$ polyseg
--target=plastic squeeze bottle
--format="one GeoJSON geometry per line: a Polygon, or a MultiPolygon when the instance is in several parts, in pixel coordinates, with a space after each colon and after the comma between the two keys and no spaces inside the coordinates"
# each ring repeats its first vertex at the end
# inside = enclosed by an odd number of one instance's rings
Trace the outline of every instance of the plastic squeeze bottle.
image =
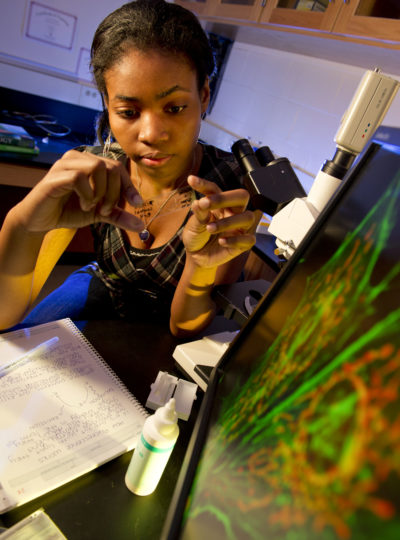
{"type": "Polygon", "coordinates": [[[177,416],[175,408],[175,399],[171,398],[167,404],[157,409],[155,413],[147,418],[144,424],[141,435],[130,462],[125,478],[126,486],[134,493],[138,495],[147,495],[153,492],[157,486],[166,465],[171,454],[179,433],[179,428],[177,422],[177,416]]]}

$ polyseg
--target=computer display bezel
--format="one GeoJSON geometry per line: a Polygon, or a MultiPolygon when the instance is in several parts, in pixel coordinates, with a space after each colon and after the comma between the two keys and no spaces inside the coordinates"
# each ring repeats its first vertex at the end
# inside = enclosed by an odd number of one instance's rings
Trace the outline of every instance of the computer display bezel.
{"type": "Polygon", "coordinates": [[[371,142],[360,157],[356,164],[346,177],[342,185],[320,216],[295,253],[279,274],[253,313],[249,320],[237,336],[212,373],[207,391],[204,398],[185,457],[181,472],[179,476],[163,531],[162,539],[169,540],[178,538],[184,511],[203,446],[208,431],[209,421],[213,406],[214,398],[216,394],[219,380],[230,360],[246,340],[248,335],[264,314],[291,275],[293,270],[318,233],[325,225],[327,221],[357,180],[358,173],[384,144],[371,142]]]}

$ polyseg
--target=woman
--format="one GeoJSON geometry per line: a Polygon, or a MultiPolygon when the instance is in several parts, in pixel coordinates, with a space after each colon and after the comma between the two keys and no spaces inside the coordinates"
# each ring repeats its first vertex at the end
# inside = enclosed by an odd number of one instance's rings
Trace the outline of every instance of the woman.
{"type": "Polygon", "coordinates": [[[252,212],[246,210],[249,195],[238,184],[239,168],[231,155],[198,142],[201,119],[209,103],[209,77],[214,69],[213,58],[207,39],[197,19],[187,10],[160,0],[139,0],[124,5],[106,17],[95,33],[91,51],[91,63],[95,79],[105,104],[103,119],[99,126],[100,140],[106,132],[106,143],[100,147],[87,147],[67,152],[25,198],[9,212],[0,234],[0,328],[8,328],[22,320],[57,261],[78,228],[92,224],[97,261],[71,275],[64,284],[37,306],[22,323],[30,325],[68,316],[77,319],[123,316],[133,318],[168,312],[172,334],[183,337],[200,331],[210,323],[215,313],[211,293],[214,285],[236,281],[244,264],[243,254],[254,244],[254,218],[252,212]]]}

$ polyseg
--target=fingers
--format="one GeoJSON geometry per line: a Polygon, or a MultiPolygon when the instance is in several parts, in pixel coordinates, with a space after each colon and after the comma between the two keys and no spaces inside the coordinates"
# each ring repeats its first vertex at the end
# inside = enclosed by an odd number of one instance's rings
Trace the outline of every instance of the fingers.
{"type": "Polygon", "coordinates": [[[78,195],[80,206],[83,211],[89,211],[103,199],[106,192],[109,173],[105,161],[98,157],[90,154],[71,150],[64,154],[62,158],[55,164],[55,168],[65,174],[61,175],[63,187],[74,191],[78,195]]]}
{"type": "Polygon", "coordinates": [[[255,221],[253,212],[245,210],[249,200],[249,193],[244,189],[238,189],[224,192],[214,183],[192,175],[187,179],[191,187],[205,196],[193,203],[192,208],[193,213],[199,222],[206,227],[208,233],[213,234],[236,235],[248,231],[252,232],[255,221]]]}
{"type": "Polygon", "coordinates": [[[100,168],[94,174],[88,175],[81,171],[77,171],[75,174],[73,189],[78,196],[81,209],[84,211],[89,211],[97,205],[103,198],[107,188],[107,174],[105,168],[100,168]]]}
{"type": "Polygon", "coordinates": [[[249,195],[245,189],[237,189],[230,191],[222,192],[206,196],[199,200],[199,205],[202,210],[216,211],[226,209],[234,213],[239,213],[244,211],[248,205],[249,195]]]}
{"type": "Polygon", "coordinates": [[[120,166],[121,172],[121,177],[122,191],[127,201],[133,206],[139,206],[143,204],[143,201],[140,195],[132,183],[131,179],[125,167],[120,166]]]}
{"type": "Polygon", "coordinates": [[[100,215],[95,217],[95,222],[105,222],[114,225],[119,228],[136,232],[140,232],[146,227],[143,221],[134,215],[115,206],[107,216],[100,215]]]}
{"type": "Polygon", "coordinates": [[[239,189],[223,192],[212,182],[193,176],[189,176],[188,181],[192,188],[205,196],[193,202],[192,207],[193,215],[186,225],[184,240],[187,252],[196,258],[200,265],[221,265],[231,260],[242,253],[251,249],[256,240],[254,232],[256,225],[254,213],[246,209],[249,199],[249,193],[244,189],[239,189]]]}
{"type": "Polygon", "coordinates": [[[240,253],[250,250],[254,246],[256,242],[256,236],[251,233],[247,233],[249,234],[244,234],[227,237],[222,237],[218,239],[219,245],[230,250],[234,250],[240,253]]]}
{"type": "Polygon", "coordinates": [[[198,202],[197,209],[205,214],[208,211],[215,211],[223,209],[228,209],[232,212],[237,213],[243,212],[247,206],[249,199],[249,193],[244,189],[238,189],[222,192],[220,188],[214,183],[192,175],[188,177],[188,182],[193,189],[206,196],[196,201],[198,202]]]}
{"type": "Polygon", "coordinates": [[[99,204],[100,213],[105,216],[109,215],[114,207],[118,204],[122,195],[131,204],[135,206],[142,203],[141,197],[133,186],[129,175],[124,166],[117,161],[100,157],[89,153],[83,153],[73,150],[71,150],[64,155],[59,162],[61,167],[68,171],[72,172],[72,187],[78,196],[82,210],[87,211],[92,209],[99,204]]]}
{"type": "Polygon", "coordinates": [[[99,208],[99,211],[102,216],[109,216],[112,212],[113,208],[119,203],[121,193],[120,182],[120,175],[118,170],[114,168],[109,168],[107,176],[108,180],[106,183],[106,190],[101,201],[101,204],[99,208]]]}
{"type": "Polygon", "coordinates": [[[207,232],[211,234],[219,234],[223,236],[228,236],[252,233],[255,220],[253,212],[249,211],[238,214],[234,214],[230,216],[208,223],[206,227],[207,232]]]}
{"type": "Polygon", "coordinates": [[[241,254],[250,250],[254,245],[256,241],[255,235],[250,234],[248,235],[243,235],[226,238],[219,238],[218,243],[220,247],[220,258],[221,256],[220,264],[225,264],[223,263],[228,262],[241,254]]]}
{"type": "Polygon", "coordinates": [[[197,219],[200,224],[202,225],[206,225],[210,220],[211,215],[210,211],[206,209],[204,211],[200,206],[199,202],[201,201],[197,200],[192,203],[192,207],[191,208],[194,215],[197,219]]]}
{"type": "Polygon", "coordinates": [[[211,195],[214,193],[220,193],[221,189],[213,182],[209,181],[194,175],[188,175],[188,184],[194,189],[204,195],[211,195]]]}

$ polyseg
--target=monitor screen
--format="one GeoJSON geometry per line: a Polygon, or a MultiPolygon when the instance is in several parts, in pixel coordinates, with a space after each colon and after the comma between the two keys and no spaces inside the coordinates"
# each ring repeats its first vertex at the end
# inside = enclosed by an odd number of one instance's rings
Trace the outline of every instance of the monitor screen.
{"type": "Polygon", "coordinates": [[[332,201],[265,296],[248,322],[223,357],[206,394],[164,529],[164,538],[205,539],[328,540],[333,539],[400,538],[400,149],[372,142],[332,201]]]}

